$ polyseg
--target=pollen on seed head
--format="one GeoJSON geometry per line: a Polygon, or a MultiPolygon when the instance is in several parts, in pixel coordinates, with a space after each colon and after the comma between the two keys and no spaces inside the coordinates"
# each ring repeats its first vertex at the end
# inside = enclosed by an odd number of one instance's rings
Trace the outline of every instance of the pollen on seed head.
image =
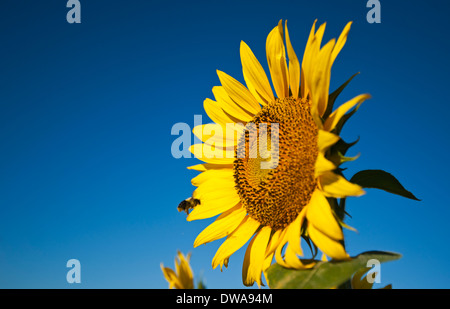
{"type": "Polygon", "coordinates": [[[242,203],[251,217],[265,226],[269,226],[275,230],[284,228],[295,219],[303,207],[307,205],[316,186],[315,172],[315,164],[318,153],[317,141],[318,129],[310,113],[310,104],[308,100],[293,98],[278,99],[262,108],[260,112],[254,116],[251,122],[255,124],[254,129],[259,133],[262,127],[267,128],[267,145],[271,145],[270,139],[271,135],[271,124],[277,123],[279,129],[277,149],[268,149],[272,153],[277,152],[278,160],[276,167],[272,169],[261,169],[261,162],[267,159],[259,154],[261,140],[257,139],[258,143],[252,143],[250,137],[253,132],[246,132],[241,136],[239,144],[245,151],[245,156],[238,156],[234,163],[234,176],[237,190],[242,203]]]}

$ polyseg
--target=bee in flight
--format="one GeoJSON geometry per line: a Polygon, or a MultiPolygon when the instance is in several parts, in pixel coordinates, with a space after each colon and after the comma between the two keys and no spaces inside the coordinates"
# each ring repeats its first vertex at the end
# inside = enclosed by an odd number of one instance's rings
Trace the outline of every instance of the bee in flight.
{"type": "Polygon", "coordinates": [[[179,212],[184,211],[185,211],[188,216],[191,209],[193,209],[200,204],[200,200],[199,199],[195,199],[192,197],[182,201],[178,206],[177,208],[179,212]]]}

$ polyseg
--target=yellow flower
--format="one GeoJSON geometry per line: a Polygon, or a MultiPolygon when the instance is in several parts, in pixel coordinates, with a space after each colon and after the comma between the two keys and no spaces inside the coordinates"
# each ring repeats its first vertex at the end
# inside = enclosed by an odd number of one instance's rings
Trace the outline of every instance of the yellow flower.
{"type": "Polygon", "coordinates": [[[261,284],[261,274],[272,262],[274,255],[277,263],[290,268],[305,268],[314,266],[299,259],[303,255],[300,242],[302,235],[310,238],[323,253],[334,259],[345,259],[349,258],[342,244],[343,234],[341,226],[327,198],[342,198],[365,194],[361,187],[348,181],[336,171],[341,162],[330,156],[330,148],[340,140],[336,128],[343,116],[351,109],[370,97],[366,94],[355,97],[332,112],[328,110],[330,76],[332,64],[346,42],[351,23],[347,24],[337,41],[333,39],[321,47],[325,24],[321,25],[315,32],[315,21],[307,42],[301,66],[291,43],[286,22],[284,31],[281,19],[279,23],[269,34],[266,43],[267,60],[276,96],[273,92],[266,73],[247,44],[241,41],[240,53],[246,87],[224,72],[217,71],[222,86],[213,87],[214,101],[207,98],[204,102],[205,111],[215,123],[195,127],[193,131],[204,143],[191,146],[191,150],[203,163],[188,168],[202,172],[191,181],[197,188],[192,196],[201,202],[188,216],[187,221],[209,218],[220,214],[215,221],[199,234],[194,243],[195,247],[227,236],[212,260],[212,268],[227,266],[230,256],[249,241],[243,264],[243,281],[245,285],[261,284]],[[267,142],[267,138],[255,144],[250,137],[260,134],[264,129],[272,142],[267,142]],[[268,162],[268,156],[275,164],[270,168],[263,168],[263,164],[268,162]],[[234,128],[238,134],[229,134],[229,124],[238,124],[234,128]],[[241,156],[238,151],[245,145],[245,156],[241,156]],[[266,154],[262,149],[264,143],[268,144],[266,154]],[[272,131],[276,132],[278,127],[279,135],[271,136],[272,131]]]}
{"type": "Polygon", "coordinates": [[[189,266],[190,254],[185,257],[182,253],[178,251],[178,258],[175,258],[175,271],[169,268],[163,266],[161,262],[161,269],[165,278],[169,283],[169,288],[184,289],[194,289],[193,274],[190,264],[189,266]]]}

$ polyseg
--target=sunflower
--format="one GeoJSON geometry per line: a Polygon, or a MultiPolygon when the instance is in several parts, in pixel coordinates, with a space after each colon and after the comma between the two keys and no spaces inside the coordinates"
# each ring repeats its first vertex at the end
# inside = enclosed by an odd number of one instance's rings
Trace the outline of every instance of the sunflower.
{"type": "Polygon", "coordinates": [[[184,256],[179,250],[175,259],[175,271],[165,266],[161,263],[160,267],[166,280],[169,282],[169,288],[184,289],[194,289],[193,273],[189,263],[190,258],[190,254],[184,256]]]}
{"type": "Polygon", "coordinates": [[[275,93],[263,68],[247,44],[241,41],[240,54],[246,87],[234,78],[221,71],[217,71],[222,86],[213,87],[214,100],[208,99],[204,100],[204,109],[214,123],[194,127],[193,132],[203,143],[192,145],[190,149],[203,163],[188,168],[202,172],[191,181],[197,188],[192,195],[201,202],[187,217],[188,221],[209,218],[219,215],[214,222],[204,229],[195,240],[193,247],[226,237],[212,260],[212,268],[227,266],[230,256],[249,241],[244,259],[242,274],[244,285],[262,284],[262,274],[272,262],[273,256],[281,266],[298,269],[312,267],[314,262],[299,258],[304,255],[300,244],[302,237],[310,241],[327,256],[340,260],[349,258],[343,244],[342,221],[338,219],[330,200],[365,194],[361,187],[346,180],[338,167],[344,160],[336,159],[336,153],[329,150],[341,140],[337,129],[353,107],[357,108],[369,95],[359,95],[332,111],[329,96],[330,75],[333,63],[346,42],[352,22],[346,25],[338,39],[333,39],[321,47],[325,27],[323,23],[316,31],[314,22],[306,45],[301,66],[291,43],[286,22],[284,30],[281,20],[269,34],[266,41],[267,62],[275,93]],[[266,151],[261,151],[264,138],[258,143],[252,142],[251,135],[265,133],[269,140],[266,151]],[[262,163],[273,162],[269,168],[262,163]],[[239,153],[244,148],[245,156],[239,153]],[[234,126],[230,135],[230,124],[234,126]]]}

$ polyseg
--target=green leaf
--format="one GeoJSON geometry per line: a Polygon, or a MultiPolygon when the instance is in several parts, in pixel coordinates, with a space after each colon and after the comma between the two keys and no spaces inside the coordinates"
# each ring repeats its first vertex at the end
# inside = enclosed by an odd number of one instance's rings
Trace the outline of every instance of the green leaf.
{"type": "Polygon", "coordinates": [[[358,255],[350,260],[344,261],[333,261],[326,262],[320,261],[311,269],[300,270],[284,268],[278,264],[271,265],[267,271],[267,276],[270,288],[275,289],[325,289],[337,287],[351,278],[354,273],[363,268],[367,268],[367,262],[372,259],[376,259],[381,263],[399,259],[401,255],[396,253],[377,251],[370,251],[358,255]]]}
{"type": "Polygon", "coordinates": [[[419,199],[414,196],[411,192],[407,191],[395,177],[389,173],[382,170],[364,170],[357,173],[351,178],[350,182],[355,183],[365,188],[372,188],[381,189],[391,193],[415,200],[420,201],[419,199]]]}

